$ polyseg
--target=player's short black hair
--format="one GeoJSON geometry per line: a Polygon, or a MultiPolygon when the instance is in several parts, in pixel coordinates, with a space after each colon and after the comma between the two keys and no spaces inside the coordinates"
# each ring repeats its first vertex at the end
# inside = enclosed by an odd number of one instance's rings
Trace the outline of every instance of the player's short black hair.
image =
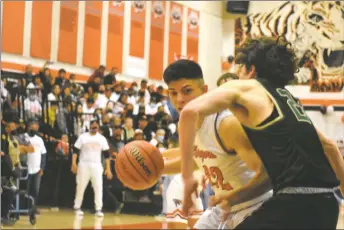
{"type": "Polygon", "coordinates": [[[286,41],[283,37],[278,37],[277,39],[268,37],[264,37],[257,39],[249,39],[238,49],[238,53],[236,56],[236,64],[244,64],[249,71],[252,65],[255,66],[256,73],[258,78],[264,78],[268,80],[274,87],[285,87],[290,81],[294,79],[294,74],[297,70],[297,62],[296,57],[293,50],[290,48],[291,44],[286,41]]]}
{"type": "Polygon", "coordinates": [[[163,74],[163,78],[166,84],[169,84],[170,82],[178,80],[183,78],[186,79],[203,79],[203,73],[201,68],[200,65],[193,61],[185,59],[181,59],[169,65],[165,70],[163,74]]]}

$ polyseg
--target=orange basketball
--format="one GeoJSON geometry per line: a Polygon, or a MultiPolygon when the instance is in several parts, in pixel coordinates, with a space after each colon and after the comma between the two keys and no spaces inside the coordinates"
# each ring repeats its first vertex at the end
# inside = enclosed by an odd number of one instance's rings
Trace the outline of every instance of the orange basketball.
{"type": "Polygon", "coordinates": [[[157,148],[149,143],[145,141],[133,141],[124,146],[119,153],[116,158],[115,164],[116,172],[117,176],[122,183],[127,187],[134,190],[144,190],[149,188],[156,184],[160,177],[163,171],[164,167],[164,162],[161,154],[157,148]]]}

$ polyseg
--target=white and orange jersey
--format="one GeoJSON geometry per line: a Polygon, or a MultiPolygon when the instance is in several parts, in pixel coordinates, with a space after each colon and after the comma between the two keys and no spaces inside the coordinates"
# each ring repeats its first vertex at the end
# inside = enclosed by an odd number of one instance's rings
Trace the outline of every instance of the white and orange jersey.
{"type": "Polygon", "coordinates": [[[194,158],[199,168],[204,170],[204,174],[208,177],[208,181],[211,185],[216,195],[217,194],[239,188],[248,183],[248,182],[255,174],[255,172],[251,171],[247,166],[234,152],[230,152],[225,149],[219,137],[218,131],[221,121],[225,118],[232,115],[228,109],[217,114],[214,114],[206,117],[196,135],[194,150],[194,158]]]}

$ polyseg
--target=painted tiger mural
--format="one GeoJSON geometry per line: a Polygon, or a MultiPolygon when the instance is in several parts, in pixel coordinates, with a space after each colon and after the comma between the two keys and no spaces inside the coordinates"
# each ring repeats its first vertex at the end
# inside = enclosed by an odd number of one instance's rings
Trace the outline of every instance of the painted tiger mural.
{"type": "MultiPolygon", "coordinates": [[[[340,1],[288,1],[269,12],[263,13],[256,13],[250,14],[245,17],[236,20],[236,29],[235,40],[236,46],[240,46],[249,37],[253,38],[263,36],[283,36],[292,44],[297,56],[301,60],[311,60],[317,70],[319,78],[344,77],[344,2],[340,1]]],[[[310,76],[305,76],[308,70],[302,67],[304,63],[300,63],[300,70],[297,77],[300,83],[309,81],[310,76]]]]}

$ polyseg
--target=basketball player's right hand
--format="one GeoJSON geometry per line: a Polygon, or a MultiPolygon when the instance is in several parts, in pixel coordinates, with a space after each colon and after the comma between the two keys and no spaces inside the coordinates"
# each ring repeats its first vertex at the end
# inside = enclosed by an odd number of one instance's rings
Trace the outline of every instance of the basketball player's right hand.
{"type": "Polygon", "coordinates": [[[197,198],[198,196],[198,192],[197,190],[198,186],[198,182],[196,179],[192,178],[188,179],[190,180],[184,180],[184,188],[183,205],[183,213],[187,218],[189,215],[190,210],[194,207],[194,203],[192,197],[193,194],[195,194],[197,198]]]}
{"type": "Polygon", "coordinates": [[[71,170],[75,175],[77,173],[78,169],[78,168],[77,164],[72,164],[71,170]]]}

